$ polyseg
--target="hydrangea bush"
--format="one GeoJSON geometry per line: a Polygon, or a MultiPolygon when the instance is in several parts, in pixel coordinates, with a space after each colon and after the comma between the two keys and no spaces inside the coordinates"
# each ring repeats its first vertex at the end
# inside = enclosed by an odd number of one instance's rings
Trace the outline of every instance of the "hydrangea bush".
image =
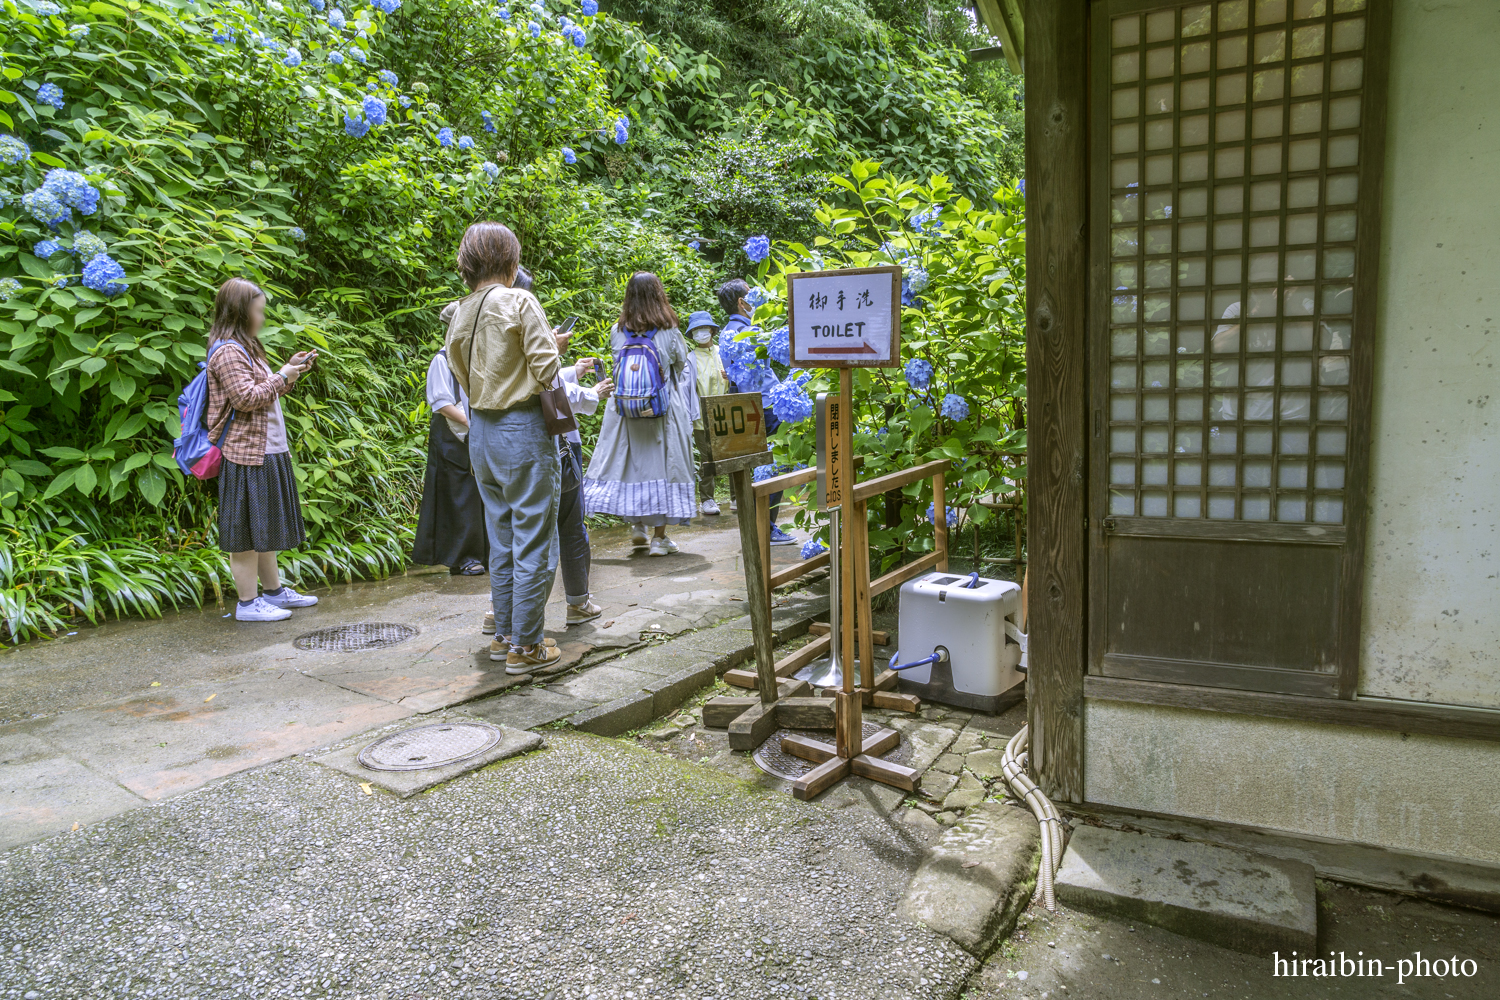
{"type": "MultiPolygon", "coordinates": [[[[800,271],[901,264],[904,284],[902,316],[902,365],[891,369],[855,369],[854,378],[858,411],[854,450],[866,458],[862,479],[944,457],[955,462],[947,481],[949,526],[986,521],[989,511],[976,503],[980,495],[1005,490],[1025,473],[1024,200],[1019,190],[1003,186],[982,206],[955,192],[946,179],[936,175],[924,183],[889,176],[875,162],[859,161],[835,181],[844,196],[817,212],[823,231],[807,246],[796,242],[770,246],[756,273],[771,299],[757,310],[756,321],[768,330],[757,353],[777,360],[783,349],[786,276],[800,271]]],[[[898,528],[872,524],[871,543],[883,550],[886,566],[901,560],[903,551],[931,550],[931,483],[908,486],[898,528]]],[[[812,462],[813,435],[793,424],[772,435],[776,458],[785,463],[812,462]]],[[[835,373],[819,372],[802,389],[807,394],[837,389],[835,373]]]]}

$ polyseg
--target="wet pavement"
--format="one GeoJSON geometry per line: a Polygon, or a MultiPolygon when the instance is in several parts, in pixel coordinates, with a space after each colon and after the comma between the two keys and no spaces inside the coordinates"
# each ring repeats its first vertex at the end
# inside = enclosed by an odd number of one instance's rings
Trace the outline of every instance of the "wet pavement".
{"type": "MultiPolygon", "coordinates": [[[[113,621],[51,642],[34,642],[0,652],[0,850],[89,823],[401,719],[455,705],[531,681],[529,676],[511,677],[487,656],[489,637],[479,634],[480,617],[488,606],[487,577],[451,577],[444,568],[418,569],[399,577],[317,590],[321,603],[276,623],[240,623],[212,604],[150,620],[113,621]],[[312,629],[361,621],[401,622],[418,628],[416,637],[383,649],[345,653],[299,651],[291,641],[312,629]]],[[[737,522],[728,515],[674,531],[682,552],[655,559],[632,547],[625,527],[595,532],[594,595],[605,614],[592,623],[566,628],[560,581],[547,611],[549,630],[565,651],[564,667],[588,665],[649,640],[699,629],[745,613],[737,522]]],[[[631,671],[611,666],[569,679],[568,704],[583,707],[614,697],[611,687],[641,682],[631,671]]],[[[773,549],[776,562],[795,561],[795,548],[773,549]]]]}

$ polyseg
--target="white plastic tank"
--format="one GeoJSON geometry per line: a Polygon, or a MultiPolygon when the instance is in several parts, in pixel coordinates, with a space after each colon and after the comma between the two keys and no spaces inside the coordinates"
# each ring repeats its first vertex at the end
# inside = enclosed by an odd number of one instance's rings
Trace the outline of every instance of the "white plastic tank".
{"type": "Polygon", "coordinates": [[[900,592],[898,664],[916,661],[942,649],[947,653],[946,661],[901,671],[902,689],[942,703],[994,712],[1019,699],[1025,675],[1017,669],[1022,663],[1024,637],[1020,634],[1021,592],[1018,583],[950,573],[931,573],[903,584],[900,592]]]}

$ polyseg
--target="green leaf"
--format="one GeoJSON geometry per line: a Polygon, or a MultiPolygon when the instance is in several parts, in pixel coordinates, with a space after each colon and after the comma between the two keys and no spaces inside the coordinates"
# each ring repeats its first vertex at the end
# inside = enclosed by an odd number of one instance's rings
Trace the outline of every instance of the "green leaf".
{"type": "Polygon", "coordinates": [[[117,374],[110,384],[111,392],[123,401],[129,402],[136,389],[136,383],[134,379],[123,374],[117,374]]]}
{"type": "Polygon", "coordinates": [[[137,486],[142,496],[150,505],[155,506],[160,504],[165,495],[166,489],[166,479],[159,470],[153,466],[148,465],[137,474],[136,480],[137,486]]]}
{"type": "Polygon", "coordinates": [[[75,480],[78,470],[87,466],[75,466],[64,471],[52,480],[43,495],[44,500],[50,499],[72,486],[75,480]]]}
{"type": "Polygon", "coordinates": [[[39,449],[40,453],[63,461],[79,461],[87,458],[87,453],[75,448],[64,446],[53,446],[47,448],[39,449]]]}
{"type": "Polygon", "coordinates": [[[90,495],[97,483],[97,474],[91,465],[85,464],[76,467],[76,473],[73,485],[85,496],[90,495]]]}

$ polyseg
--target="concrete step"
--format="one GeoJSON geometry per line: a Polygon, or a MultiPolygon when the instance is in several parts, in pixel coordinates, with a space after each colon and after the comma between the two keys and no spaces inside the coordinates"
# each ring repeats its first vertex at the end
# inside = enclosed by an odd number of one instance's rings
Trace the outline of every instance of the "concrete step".
{"type": "Polygon", "coordinates": [[[1152,924],[1177,933],[1246,953],[1269,957],[1275,951],[1285,958],[1294,950],[1301,956],[1316,952],[1316,898],[1313,866],[1301,862],[1279,859],[1195,842],[1160,838],[1083,825],[1073,831],[1054,885],[1058,901],[1081,910],[1152,924]]]}

